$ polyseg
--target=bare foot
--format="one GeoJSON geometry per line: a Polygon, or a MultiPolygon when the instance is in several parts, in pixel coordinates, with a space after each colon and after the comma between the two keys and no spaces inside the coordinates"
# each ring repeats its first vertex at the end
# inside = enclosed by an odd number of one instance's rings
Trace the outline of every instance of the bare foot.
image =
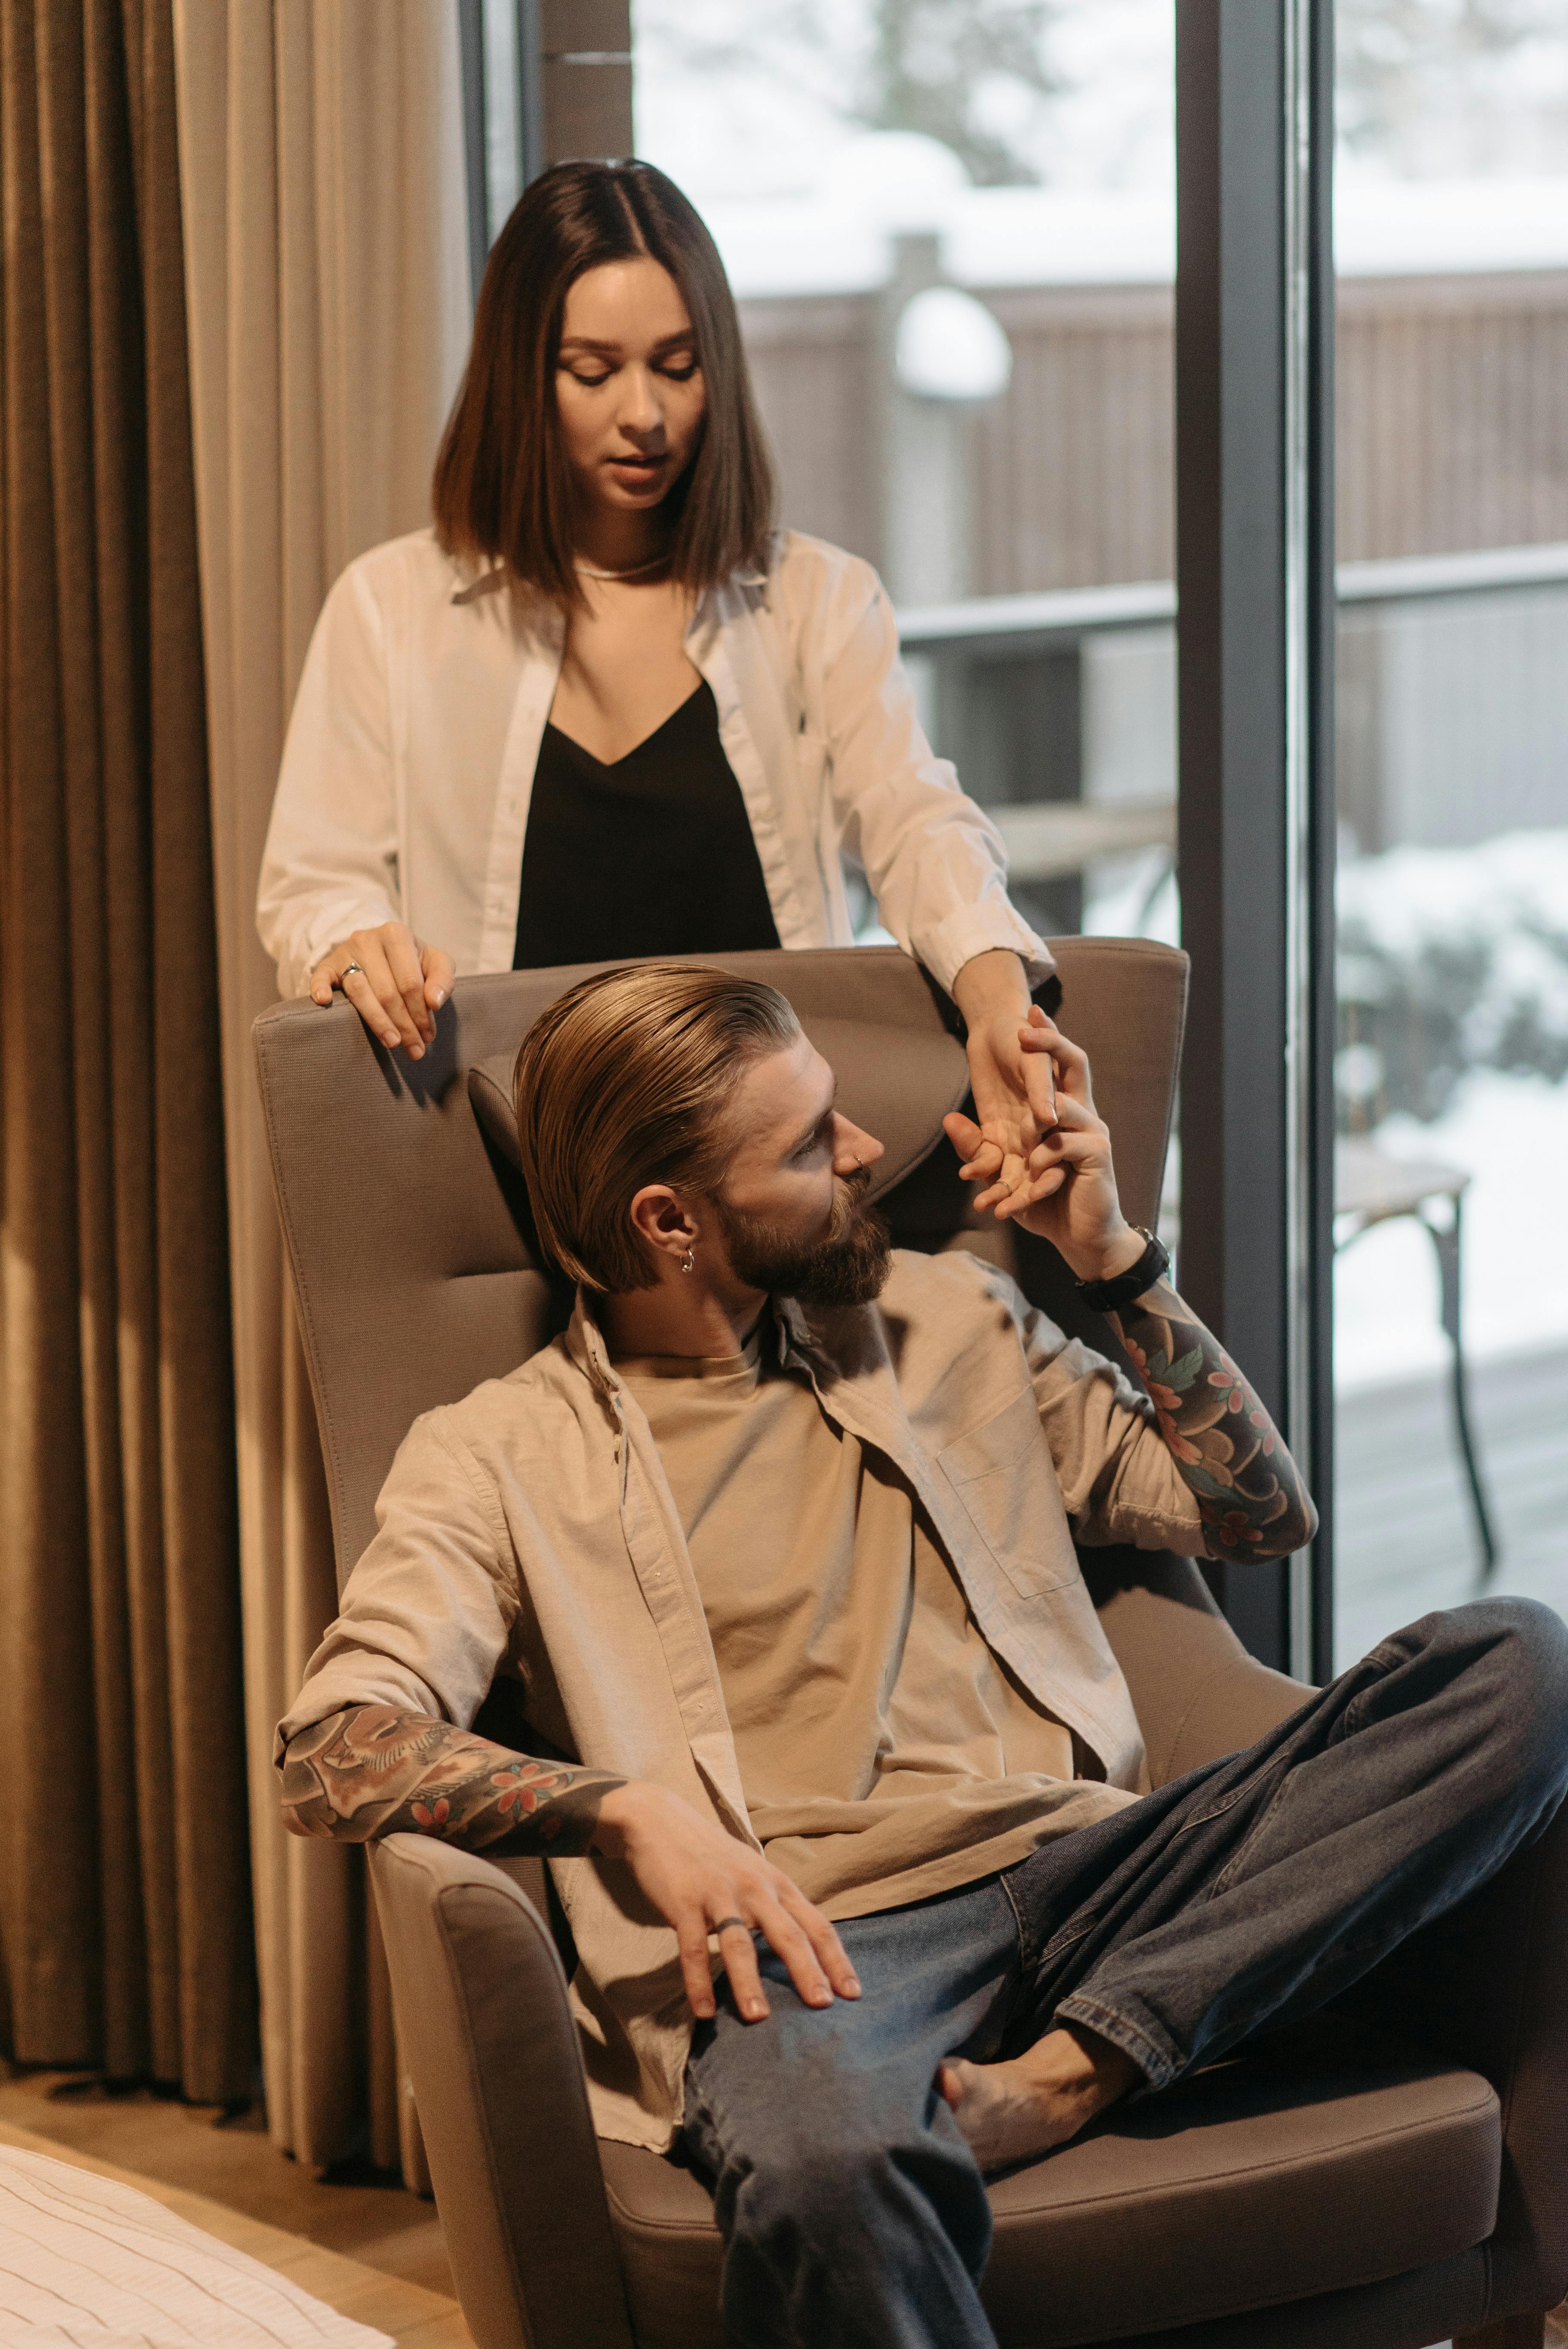
{"type": "Polygon", "coordinates": [[[1071,2139],[1093,2116],[1142,2081],[1143,2074],[1132,2059],[1099,2035],[1075,2025],[1052,2030],[1017,2059],[981,2065],[959,2057],[946,2060],[939,2069],[938,2084],[982,2169],[991,2170],[1036,2157],[1071,2139]]]}

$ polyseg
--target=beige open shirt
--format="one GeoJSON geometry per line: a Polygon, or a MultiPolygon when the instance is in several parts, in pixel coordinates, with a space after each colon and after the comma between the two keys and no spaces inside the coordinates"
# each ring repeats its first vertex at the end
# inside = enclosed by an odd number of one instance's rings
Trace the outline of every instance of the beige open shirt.
{"type": "MultiPolygon", "coordinates": [[[[614,1370],[597,1324],[581,1297],[569,1330],[513,1373],[417,1421],[398,1452],[377,1504],[378,1532],[356,1565],[276,1743],[351,1704],[378,1703],[471,1723],[498,1671],[518,1679],[542,1746],[675,1791],[755,1847],[701,1599],[665,1474],[641,1408],[614,1370]]],[[[1065,1831],[1134,1799],[1144,1783],[1142,1745],[1130,1701],[1079,1574],[1072,1539],[1204,1554],[1197,1506],[1155,1427],[1151,1405],[1116,1369],[1031,1309],[1010,1280],[968,1254],[899,1254],[878,1305],[810,1314],[788,1300],[775,1307],[781,1359],[810,1377],[823,1411],[845,1431],[882,1452],[912,1485],[950,1558],[983,1637],[1033,1695],[1100,1757],[1106,1780],[1062,1782],[1048,1799],[1052,1824],[1065,1831]]],[[[641,1897],[625,1864],[594,1856],[550,1862],[582,1961],[573,1988],[599,2133],[663,2151],[678,2126],[690,2030],[673,1932],[641,1897]]]]}

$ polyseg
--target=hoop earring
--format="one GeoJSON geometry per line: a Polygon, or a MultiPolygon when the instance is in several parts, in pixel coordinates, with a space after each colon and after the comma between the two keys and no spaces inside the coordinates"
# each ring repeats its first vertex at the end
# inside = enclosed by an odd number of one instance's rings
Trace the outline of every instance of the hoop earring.
{"type": "Polygon", "coordinates": [[[693,1247],[689,1246],[681,1262],[680,1268],[683,1273],[689,1274],[695,1270],[695,1252],[693,1247]]]}

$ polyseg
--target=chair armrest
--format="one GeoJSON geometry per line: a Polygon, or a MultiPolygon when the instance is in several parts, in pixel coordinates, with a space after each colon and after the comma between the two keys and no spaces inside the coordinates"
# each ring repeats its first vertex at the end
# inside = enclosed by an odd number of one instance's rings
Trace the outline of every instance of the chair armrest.
{"type": "Polygon", "coordinates": [[[1220,1612],[1193,1561],[1166,1554],[1117,1546],[1079,1551],[1080,1565],[1109,1641],[1127,1681],[1145,1742],[1150,1783],[1158,1788],[1201,1764],[1253,1743],[1313,1693],[1310,1688],[1261,1664],[1248,1653],[1220,1612]]]}
{"type": "Polygon", "coordinates": [[[1503,2153],[1498,2223],[1491,2242],[1488,2324],[1522,2313],[1554,2309],[1568,2292],[1568,1999],[1563,1995],[1564,1957],[1568,1952],[1568,1809],[1564,1805],[1543,1834],[1456,1909],[1416,1934],[1339,2003],[1376,2023],[1487,2078],[1499,2095],[1503,2116],[1503,2153]]]}
{"type": "Polygon", "coordinates": [[[501,1863],[406,1832],[370,1846],[370,1871],[388,1963],[399,2042],[413,2084],[437,2199],[460,2301],[478,2349],[633,2349],[618,2253],[610,2223],[564,1972],[549,1923],[501,1863]]]}

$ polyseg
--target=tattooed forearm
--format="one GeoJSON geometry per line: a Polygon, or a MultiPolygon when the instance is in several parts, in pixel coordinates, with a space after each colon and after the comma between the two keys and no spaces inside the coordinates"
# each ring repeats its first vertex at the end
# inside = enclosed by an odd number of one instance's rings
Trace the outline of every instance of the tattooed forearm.
{"type": "Polygon", "coordinates": [[[1154,1403],[1161,1433],[1198,1502],[1212,1557],[1285,1557],[1309,1541],[1317,1526],[1316,1513],[1294,1462],[1256,1394],[1223,1350],[1163,1279],[1111,1319],[1154,1403]]]}
{"type": "Polygon", "coordinates": [[[590,1847],[603,1795],[624,1781],[611,1774],[524,1756],[432,1716],[362,1704],[298,1732],[287,1745],[282,1774],[285,1825],[300,1835],[360,1842],[401,1829],[418,1832],[499,1856],[582,1854],[590,1847]]]}

